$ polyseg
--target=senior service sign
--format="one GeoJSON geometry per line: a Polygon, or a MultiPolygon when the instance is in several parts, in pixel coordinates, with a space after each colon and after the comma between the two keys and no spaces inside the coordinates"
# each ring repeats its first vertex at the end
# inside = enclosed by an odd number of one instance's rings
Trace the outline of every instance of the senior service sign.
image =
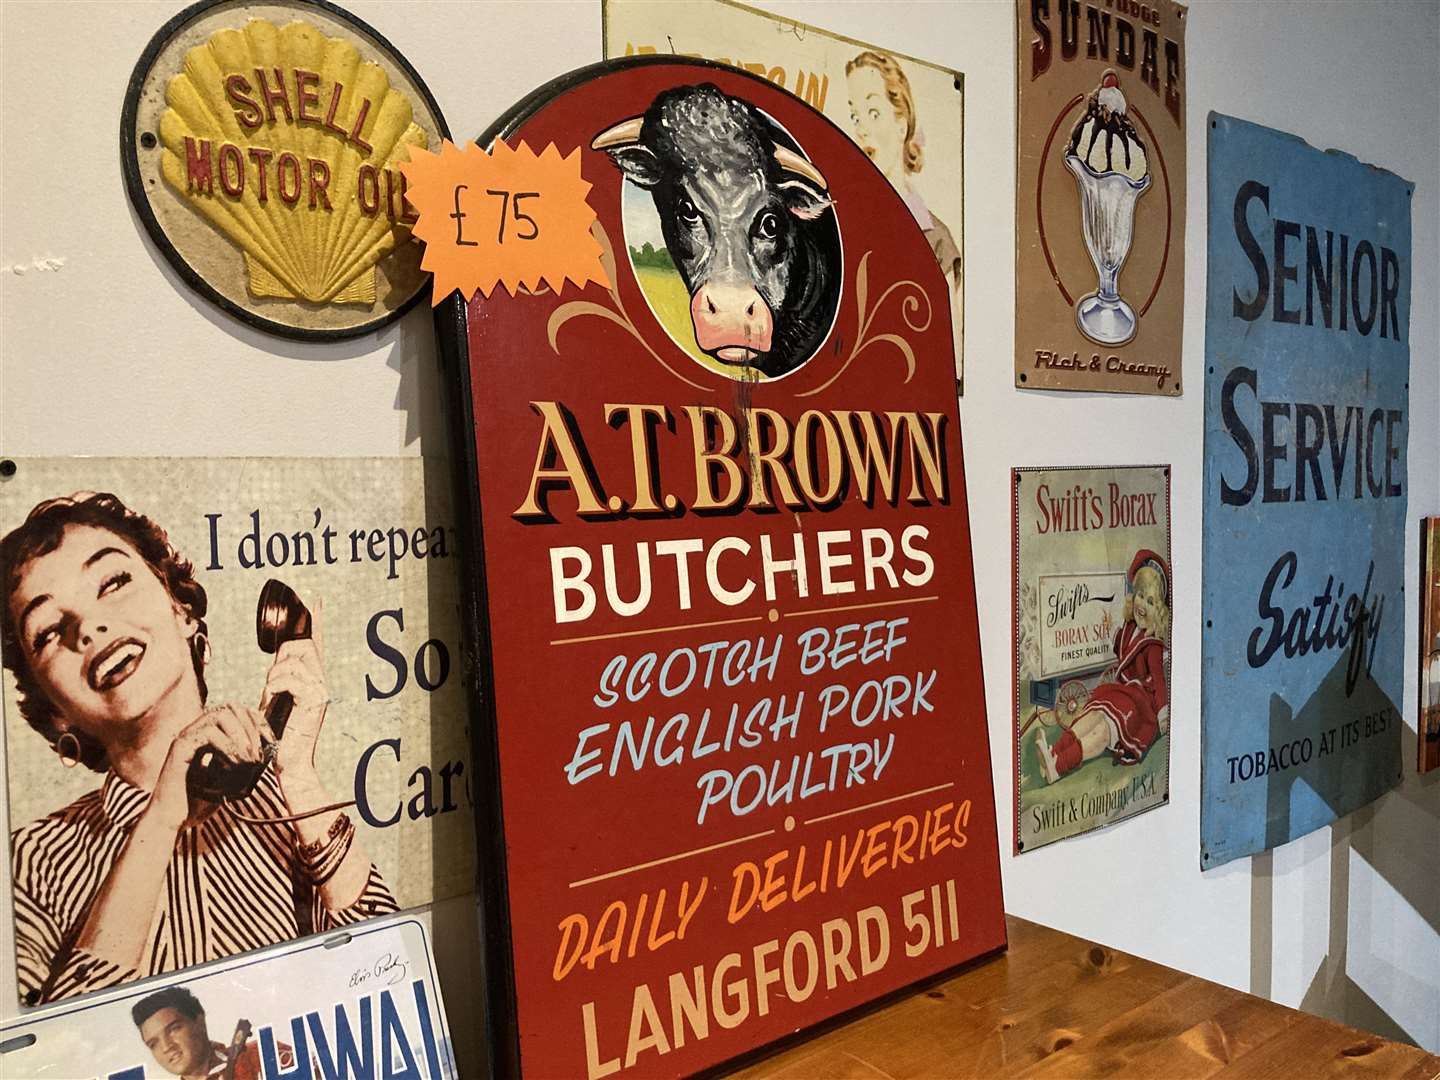
{"type": "Polygon", "coordinates": [[[1411,183],[1341,152],[1316,150],[1294,135],[1212,113],[1209,122],[1209,247],[1205,437],[1202,863],[1205,869],[1304,835],[1374,800],[1400,782],[1405,623],[1404,577],[1411,269],[1411,183]]]}
{"type": "MultiPolygon", "coordinates": [[[[490,136],[570,154],[577,146],[609,283],[502,291],[442,309],[441,324],[463,408],[458,451],[484,558],[472,563],[475,631],[483,642],[477,708],[494,727],[477,744],[503,831],[481,829],[501,1063],[541,1077],[687,1073],[723,1061],[1005,944],[946,280],[903,202],[848,136],[796,98],[741,71],[670,60],[609,62],[545,87],[506,117],[490,136]]],[[[542,195],[528,203],[539,234],[547,229],[542,195]]]]}

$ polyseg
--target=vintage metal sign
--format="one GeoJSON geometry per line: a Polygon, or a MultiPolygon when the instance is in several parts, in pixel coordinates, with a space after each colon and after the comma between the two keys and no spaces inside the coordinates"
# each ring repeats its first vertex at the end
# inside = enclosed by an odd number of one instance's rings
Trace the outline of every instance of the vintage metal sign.
{"type": "Polygon", "coordinates": [[[315,0],[262,3],[224,0],[194,4],[160,29],[138,62],[128,90],[121,125],[122,162],[130,198],[153,240],[190,286],[248,324],[293,338],[342,339],[373,330],[400,316],[429,282],[409,228],[415,219],[400,169],[412,146],[435,149],[448,133],[433,98],[409,64],[378,33],[339,7],[315,0]]]}
{"type": "Polygon", "coordinates": [[[1167,0],[1141,3],[1092,0],[1018,0],[1018,115],[1015,385],[1035,389],[1102,391],[1163,395],[1180,395],[1185,203],[1185,7],[1167,0]]]}
{"type": "Polygon", "coordinates": [[[1170,478],[1168,466],[1096,468],[1030,468],[1013,470],[1015,678],[1015,847],[1018,854],[1110,824],[1166,803],[1169,797],[1170,635],[1173,584],[1170,565],[1170,478]]]}
{"type": "Polygon", "coordinates": [[[499,1063],[535,1076],[679,1075],[714,1065],[1005,943],[946,279],[904,203],[843,131],[772,83],[717,64],[643,59],[598,65],[537,91],[486,136],[579,153],[611,284],[478,297],[442,307],[444,339],[463,407],[457,451],[483,556],[473,561],[475,635],[485,648],[477,689],[483,791],[496,799],[481,835],[499,1063]]]}
{"type": "Polygon", "coordinates": [[[459,686],[457,555],[449,470],[415,459],[55,459],[20,459],[0,487],[0,558],[5,586],[3,688],[9,822],[15,875],[3,908],[13,917],[21,1002],[33,1005],[180,969],[472,890],[475,866],[464,698],[459,686]],[[135,860],[137,831],[165,858],[135,860]]]}
{"type": "Polygon", "coordinates": [[[1421,520],[1420,614],[1419,703],[1417,714],[1418,752],[1418,768],[1421,773],[1440,768],[1440,517],[1428,517],[1421,520]]]}
{"type": "Polygon", "coordinates": [[[213,1077],[222,1080],[309,1080],[313,1077],[375,1077],[450,1080],[458,1076],[429,942],[423,926],[411,917],[386,920],[321,940],[289,945],[241,960],[223,962],[179,980],[165,980],[28,1015],[0,1029],[0,1070],[8,1077],[53,1080],[93,1077],[103,1080],[169,1080],[173,1077],[213,1077]]]}
{"type": "Polygon", "coordinates": [[[958,72],[729,0],[694,0],[679,4],[663,0],[601,0],[606,57],[660,54],[711,60],[741,68],[786,89],[828,117],[857,142],[905,201],[945,275],[954,337],[957,386],[963,383],[964,247],[964,76],[958,72]]]}
{"type": "Polygon", "coordinates": [[[1404,574],[1411,270],[1411,183],[1336,151],[1321,152],[1292,135],[1212,113],[1209,120],[1209,196],[1202,684],[1203,738],[1201,842],[1203,868],[1286,843],[1370,802],[1399,782],[1404,668],[1404,574]]]}

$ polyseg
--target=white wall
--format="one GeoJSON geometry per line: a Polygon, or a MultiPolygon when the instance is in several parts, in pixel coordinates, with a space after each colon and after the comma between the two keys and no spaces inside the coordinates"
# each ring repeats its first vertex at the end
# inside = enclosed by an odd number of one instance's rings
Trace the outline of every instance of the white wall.
{"type": "MultiPolygon", "coordinates": [[[[967,391],[962,410],[1002,853],[1011,850],[1009,467],[1030,464],[1172,462],[1176,602],[1171,806],[1101,833],[1002,860],[1008,910],[1275,999],[1440,1048],[1440,779],[1406,785],[1348,820],[1263,857],[1198,872],[1200,554],[1202,394],[1196,377],[1179,400],[1020,393],[1012,388],[1014,207],[1014,10],[1007,0],[904,4],[767,1],[774,10],[966,72],[967,391]]],[[[8,3],[0,15],[0,452],[19,455],[348,455],[438,453],[445,444],[428,313],[418,310],[383,335],[333,347],[292,344],[249,331],[189,293],[146,239],[125,198],[115,144],[122,94],[135,57],[180,2],[8,3]],[[57,271],[12,273],[40,257],[65,260],[57,271]]],[[[1407,595],[1415,596],[1416,517],[1440,511],[1440,304],[1440,7],[1431,0],[1331,3],[1195,0],[1188,28],[1189,194],[1185,368],[1193,376],[1204,359],[1205,115],[1211,108],[1299,133],[1316,146],[1340,148],[1415,180],[1407,595]]],[[[350,0],[349,6],[393,41],[423,74],[457,137],[471,137],[537,83],[600,58],[600,11],[595,1],[470,4],[350,0]]],[[[435,919],[452,1019],[475,1002],[471,907],[464,899],[446,904],[435,919]]],[[[1407,613],[1406,721],[1413,725],[1416,649],[1414,609],[1407,613]]],[[[0,1016],[15,1012],[8,928],[0,950],[0,1016]]]]}

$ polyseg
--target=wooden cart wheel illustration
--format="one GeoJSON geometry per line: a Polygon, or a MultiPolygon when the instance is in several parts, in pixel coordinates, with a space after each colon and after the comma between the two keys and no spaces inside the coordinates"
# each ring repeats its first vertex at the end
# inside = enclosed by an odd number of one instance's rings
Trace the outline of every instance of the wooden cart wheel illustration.
{"type": "Polygon", "coordinates": [[[1090,691],[1082,681],[1072,680],[1061,685],[1057,693],[1054,711],[1057,722],[1064,728],[1068,730],[1083,711],[1090,698],[1090,691]]]}

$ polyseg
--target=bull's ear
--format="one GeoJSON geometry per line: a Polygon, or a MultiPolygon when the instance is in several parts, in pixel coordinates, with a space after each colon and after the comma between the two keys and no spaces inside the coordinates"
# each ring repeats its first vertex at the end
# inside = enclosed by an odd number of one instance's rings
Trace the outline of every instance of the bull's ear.
{"type": "Polygon", "coordinates": [[[649,148],[639,143],[628,144],[605,148],[605,150],[627,178],[642,188],[651,189],[659,184],[661,177],[660,161],[649,148]]]}
{"type": "Polygon", "coordinates": [[[799,219],[810,221],[818,218],[834,204],[825,191],[806,180],[796,179],[788,179],[778,185],[781,196],[788,210],[799,219]]]}

